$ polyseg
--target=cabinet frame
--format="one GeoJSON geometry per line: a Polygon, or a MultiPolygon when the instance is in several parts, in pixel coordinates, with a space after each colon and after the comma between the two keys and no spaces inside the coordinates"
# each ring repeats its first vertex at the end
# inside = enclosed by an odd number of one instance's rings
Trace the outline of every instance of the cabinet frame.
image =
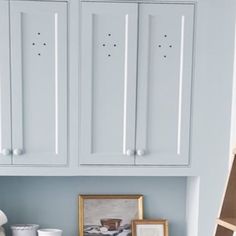
{"type": "Polygon", "coordinates": [[[11,131],[12,133],[11,126],[11,84],[10,75],[11,77],[10,68],[10,36],[9,5],[9,1],[0,1],[0,34],[1,40],[5,42],[0,44],[0,72],[1,70],[0,77],[0,90],[1,88],[0,95],[0,113],[1,117],[0,122],[0,164],[12,164],[11,149],[12,145],[11,141],[11,131]],[[4,150],[5,152],[9,151],[10,153],[6,155],[3,154],[4,150]]]}

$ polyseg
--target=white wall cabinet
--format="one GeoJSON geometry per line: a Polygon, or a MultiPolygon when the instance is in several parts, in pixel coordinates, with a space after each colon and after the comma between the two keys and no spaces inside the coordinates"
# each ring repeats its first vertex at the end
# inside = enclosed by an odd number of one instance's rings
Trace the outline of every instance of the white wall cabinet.
{"type": "MultiPolygon", "coordinates": [[[[80,92],[81,103],[80,110],[81,125],[79,129],[79,164],[130,165],[188,165],[189,155],[191,104],[191,94],[194,22],[194,4],[161,4],[82,2],[79,26],[81,38],[81,59],[80,92]]],[[[0,47],[1,90],[0,155],[0,164],[29,165],[53,165],[67,163],[69,134],[68,130],[69,102],[67,52],[68,46],[68,3],[61,1],[13,1],[1,1],[0,30],[2,43],[0,47]]]]}
{"type": "Polygon", "coordinates": [[[194,16],[194,4],[147,4],[125,3],[91,3],[83,2],[82,7],[82,89],[82,123],[80,164],[125,164],[148,165],[186,165],[189,161],[189,149],[191,90],[193,46],[194,16]]]}
{"type": "MultiPolygon", "coordinates": [[[[63,2],[18,1],[10,1],[10,27],[11,39],[10,43],[11,51],[11,93],[10,90],[10,79],[8,67],[5,68],[5,76],[1,76],[1,82],[6,89],[1,95],[5,101],[0,100],[5,105],[0,107],[6,111],[1,113],[1,126],[5,121],[5,126],[1,133],[2,137],[1,147],[3,155],[6,148],[9,152],[5,153],[8,157],[1,158],[0,163],[25,165],[38,164],[43,165],[66,164],[67,160],[67,142],[68,138],[67,127],[67,118],[68,114],[67,107],[67,83],[67,3],[63,2]],[[9,101],[11,98],[11,107],[9,101]]],[[[4,51],[6,47],[1,49],[6,56],[9,53],[4,51]]],[[[3,18],[6,11],[1,7],[1,11],[4,11],[3,18]]],[[[9,38],[4,41],[9,43],[9,38]]],[[[4,24],[9,21],[5,19],[4,24]]]]}

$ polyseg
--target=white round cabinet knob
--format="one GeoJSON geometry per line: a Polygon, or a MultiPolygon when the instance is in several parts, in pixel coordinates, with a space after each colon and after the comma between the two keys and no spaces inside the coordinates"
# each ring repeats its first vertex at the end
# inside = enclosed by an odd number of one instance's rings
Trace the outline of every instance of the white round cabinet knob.
{"type": "Polygon", "coordinates": [[[21,149],[14,149],[13,151],[13,155],[17,155],[15,156],[22,155],[23,154],[23,150],[21,149]]]}
{"type": "Polygon", "coordinates": [[[133,156],[135,153],[135,151],[131,149],[127,149],[126,154],[128,156],[133,156]]]}
{"type": "Polygon", "coordinates": [[[6,148],[4,148],[3,150],[2,148],[1,154],[5,156],[7,156],[11,154],[11,150],[6,148]]]}
{"type": "Polygon", "coordinates": [[[146,155],[145,154],[145,150],[141,149],[138,149],[137,151],[137,155],[140,156],[146,155]]]}

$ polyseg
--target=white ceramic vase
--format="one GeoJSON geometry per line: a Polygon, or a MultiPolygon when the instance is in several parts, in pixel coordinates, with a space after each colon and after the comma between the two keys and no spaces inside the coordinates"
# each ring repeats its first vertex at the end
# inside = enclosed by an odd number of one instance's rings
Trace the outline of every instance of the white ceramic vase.
{"type": "Polygon", "coordinates": [[[41,229],[36,232],[38,232],[38,236],[62,236],[62,230],[58,229],[41,229]]]}
{"type": "Polygon", "coordinates": [[[6,216],[4,212],[0,210],[0,226],[1,226],[7,223],[7,221],[8,221],[6,216]]]}

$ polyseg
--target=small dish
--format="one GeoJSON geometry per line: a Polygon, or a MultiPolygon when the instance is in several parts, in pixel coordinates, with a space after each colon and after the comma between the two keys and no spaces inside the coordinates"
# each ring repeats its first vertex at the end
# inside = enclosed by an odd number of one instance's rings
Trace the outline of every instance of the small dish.
{"type": "Polygon", "coordinates": [[[38,235],[39,236],[61,236],[62,234],[62,230],[58,229],[39,229],[38,231],[37,229],[38,235]]]}

